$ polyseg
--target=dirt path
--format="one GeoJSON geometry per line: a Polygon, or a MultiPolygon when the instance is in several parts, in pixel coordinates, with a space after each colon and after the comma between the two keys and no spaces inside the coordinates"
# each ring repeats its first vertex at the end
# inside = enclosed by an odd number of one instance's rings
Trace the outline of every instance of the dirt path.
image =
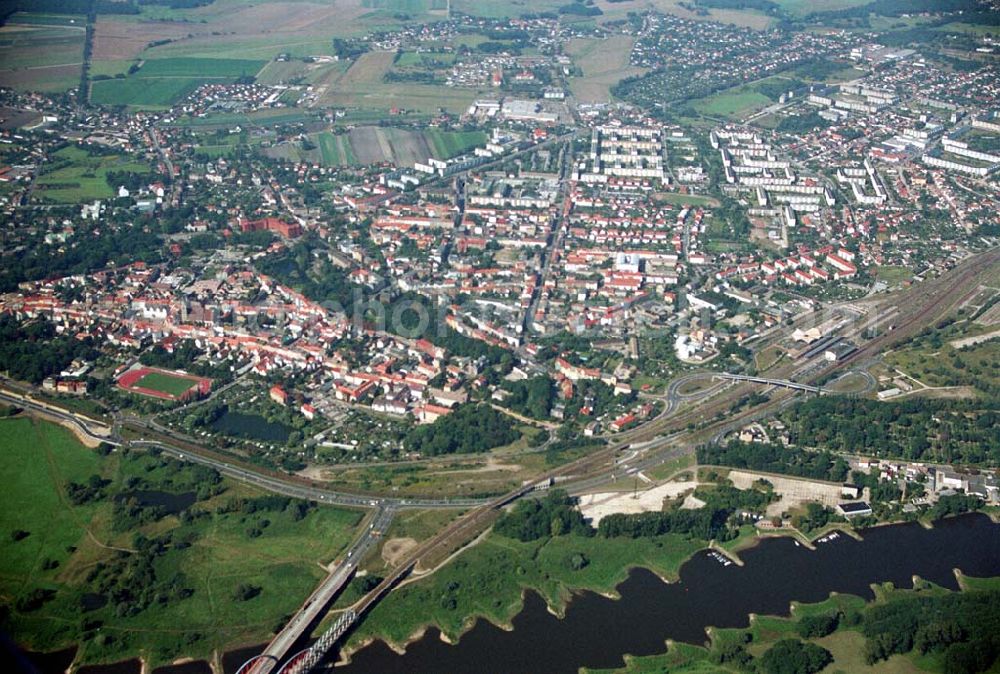
{"type": "Polygon", "coordinates": [[[546,422],[530,418],[498,405],[491,403],[491,407],[497,411],[525,423],[532,425],[540,426],[550,430],[558,429],[559,425],[552,422],[546,422]]]}

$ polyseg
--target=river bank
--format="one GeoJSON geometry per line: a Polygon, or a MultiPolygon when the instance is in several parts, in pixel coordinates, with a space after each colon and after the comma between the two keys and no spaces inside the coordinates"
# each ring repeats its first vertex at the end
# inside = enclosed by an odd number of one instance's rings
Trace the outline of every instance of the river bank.
{"type": "MultiPolygon", "coordinates": [[[[666,584],[656,575],[638,568],[617,587],[617,601],[593,592],[578,592],[561,619],[553,616],[543,595],[527,590],[521,610],[502,628],[485,619],[477,619],[452,647],[442,643],[440,626],[427,627],[420,640],[408,643],[402,656],[377,639],[361,649],[358,641],[343,672],[434,672],[531,671],[576,672],[578,667],[614,668],[624,666],[623,655],[644,656],[664,652],[668,640],[698,645],[706,641],[706,628],[747,627],[751,615],[788,615],[792,601],[815,602],[827,599],[831,592],[874,598],[872,584],[889,582],[898,587],[912,587],[914,575],[954,591],[960,588],[954,568],[971,577],[1000,575],[1000,527],[984,515],[970,515],[941,521],[930,530],[912,522],[862,531],[863,541],[842,534],[809,550],[790,539],[770,538],[743,552],[744,566],[726,565],[706,552],[697,553],[681,566],[678,582],[666,584]],[[489,652],[491,668],[483,670],[483,658],[489,652]],[[603,635],[596,646],[593,634],[603,635]]],[[[383,610],[400,609],[387,599],[383,610]]]]}

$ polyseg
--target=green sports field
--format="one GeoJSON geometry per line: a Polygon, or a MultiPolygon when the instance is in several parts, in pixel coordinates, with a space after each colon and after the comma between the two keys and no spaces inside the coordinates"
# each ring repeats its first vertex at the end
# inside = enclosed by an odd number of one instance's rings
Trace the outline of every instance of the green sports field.
{"type": "Polygon", "coordinates": [[[194,386],[197,383],[191,379],[159,372],[150,372],[137,381],[135,386],[141,387],[165,393],[179,397],[194,386]]]}

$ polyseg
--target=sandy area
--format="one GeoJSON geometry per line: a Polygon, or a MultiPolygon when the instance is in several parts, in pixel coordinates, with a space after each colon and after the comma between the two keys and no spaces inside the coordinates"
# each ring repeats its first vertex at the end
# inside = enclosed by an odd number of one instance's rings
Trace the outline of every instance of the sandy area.
{"type": "Polygon", "coordinates": [[[415,539],[408,537],[404,538],[394,538],[387,540],[383,546],[381,554],[382,558],[388,566],[394,567],[399,563],[406,558],[410,551],[417,547],[418,543],[415,539]]]}
{"type": "Polygon", "coordinates": [[[588,494],[580,497],[579,506],[582,514],[596,526],[603,517],[616,513],[632,514],[662,510],[664,499],[674,499],[696,488],[698,483],[692,482],[671,482],[634,494],[630,491],[588,494]]]}
{"type": "Polygon", "coordinates": [[[749,489],[756,480],[765,479],[771,483],[781,498],[768,506],[766,512],[767,516],[780,516],[782,512],[796,507],[806,502],[813,501],[832,507],[843,501],[841,485],[832,483],[806,480],[738,470],[731,470],[728,477],[736,488],[743,489],[749,489]]]}
{"type": "Polygon", "coordinates": [[[1000,329],[992,332],[955,340],[949,342],[952,347],[956,349],[981,343],[1000,337],[1000,329]]]}

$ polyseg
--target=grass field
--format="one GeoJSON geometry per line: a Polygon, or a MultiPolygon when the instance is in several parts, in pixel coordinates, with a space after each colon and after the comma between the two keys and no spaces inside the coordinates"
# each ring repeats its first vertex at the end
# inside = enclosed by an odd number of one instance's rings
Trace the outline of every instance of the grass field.
{"type": "Polygon", "coordinates": [[[968,337],[970,333],[957,331],[941,331],[942,340],[940,344],[931,341],[910,343],[887,354],[885,360],[887,364],[917,379],[925,385],[935,387],[960,386],[976,386],[980,384],[997,382],[1000,372],[1000,340],[986,341],[957,350],[948,341],[968,337]]]}
{"type": "Polygon", "coordinates": [[[664,480],[669,478],[678,472],[693,466],[696,458],[692,455],[684,455],[665,462],[651,469],[644,471],[646,475],[655,480],[664,480]]]}
{"type": "Polygon", "coordinates": [[[158,372],[150,372],[141,378],[136,384],[138,386],[166,393],[176,397],[181,395],[190,389],[197,383],[192,380],[187,378],[174,376],[164,373],[158,372]]]}
{"type": "Polygon", "coordinates": [[[260,71],[257,76],[257,83],[264,85],[273,85],[287,83],[296,78],[305,78],[309,70],[309,65],[300,60],[291,60],[282,62],[274,61],[268,62],[260,71]]]}
{"type": "Polygon", "coordinates": [[[773,102],[767,97],[745,86],[727,90],[699,100],[693,103],[693,107],[701,114],[711,117],[720,117],[730,119],[736,119],[766,107],[773,102]]]}
{"type": "Polygon", "coordinates": [[[190,466],[144,454],[102,456],[81,446],[69,432],[56,425],[26,418],[0,420],[0,473],[9,484],[0,497],[0,536],[4,542],[4,553],[0,559],[0,603],[9,606],[35,588],[53,589],[55,596],[35,610],[12,609],[8,624],[16,640],[33,649],[50,650],[80,642],[83,622],[100,621],[104,626],[82,643],[82,662],[107,662],[143,654],[152,668],[181,656],[207,657],[214,649],[266,639],[275,623],[304,599],[324,573],[319,563],[327,563],[348,544],[361,518],[358,512],[326,508],[314,509],[299,520],[287,511],[267,511],[270,522],[255,539],[247,535],[248,522],[259,522],[261,515],[215,512],[232,498],[259,496],[259,492],[224,482],[222,494],[197,501],[190,510],[206,514],[189,520],[170,515],[124,531],[115,526],[114,507],[109,496],[76,506],[67,497],[68,482],[87,483],[93,474],[106,481],[105,493],[118,494],[126,483],[171,492],[195,491],[205,479],[190,466]],[[158,583],[182,573],[183,583],[194,591],[189,598],[153,604],[130,617],[117,616],[113,602],[85,613],[80,602],[92,584],[85,579],[97,563],[106,563],[121,554],[113,548],[132,549],[138,532],[149,538],[167,535],[176,543],[155,557],[153,572],[158,583]],[[241,582],[260,587],[259,595],[243,602],[233,599],[241,582]],[[16,529],[29,532],[23,539],[12,543],[16,529]]]}
{"type": "Polygon", "coordinates": [[[107,173],[113,171],[129,171],[137,173],[150,173],[150,166],[118,156],[91,157],[82,149],[72,146],[58,151],[53,155],[50,165],[57,167],[40,175],[36,181],[35,200],[59,203],[77,203],[97,199],[113,198],[114,192],[106,179],[107,173]]]}
{"type": "Polygon", "coordinates": [[[715,207],[719,205],[718,200],[712,197],[697,195],[674,193],[659,193],[654,196],[656,200],[666,203],[684,206],[696,206],[715,207]]]}
{"type": "Polygon", "coordinates": [[[582,102],[606,102],[611,100],[610,88],[623,78],[644,73],[644,69],[631,66],[628,62],[634,41],[634,37],[618,35],[604,39],[580,38],[570,41],[567,47],[567,52],[573,60],[574,64],[582,70],[583,76],[570,80],[570,88],[576,98],[582,102]]]}
{"type": "Polygon", "coordinates": [[[1000,35],[1000,26],[995,25],[972,24],[957,22],[952,22],[939,27],[938,30],[945,32],[959,32],[982,36],[991,36],[995,37],[1000,35]]]}
{"type": "Polygon", "coordinates": [[[446,52],[419,52],[407,51],[396,61],[395,65],[399,67],[418,66],[422,65],[425,59],[428,60],[448,64],[454,63],[456,56],[454,53],[446,52]]]}
{"type": "Polygon", "coordinates": [[[426,579],[398,589],[377,605],[368,617],[349,638],[350,645],[376,635],[400,645],[422,625],[435,624],[451,639],[456,639],[476,616],[483,616],[499,624],[507,624],[522,607],[523,589],[536,589],[557,612],[565,608],[573,589],[589,589],[611,593],[634,565],[647,567],[668,578],[675,578],[682,563],[703,545],[680,536],[668,535],[654,539],[608,539],[565,536],[528,543],[523,543],[491,533],[483,542],[466,550],[453,562],[448,564],[426,579]],[[583,553],[590,562],[584,569],[574,570],[566,561],[575,553],[583,553]],[[441,599],[455,597],[453,608],[441,599]]]}
{"type": "MultiPolygon", "coordinates": [[[[862,598],[851,595],[834,595],[825,601],[812,604],[793,603],[792,617],[753,616],[749,629],[711,629],[712,649],[681,643],[670,644],[668,652],[662,654],[639,657],[626,657],[627,666],[623,669],[613,670],[618,674],[650,674],[666,672],[679,672],[709,674],[743,670],[735,668],[720,667],[717,663],[718,649],[727,644],[745,644],[746,651],[754,657],[760,657],[779,640],[799,637],[797,630],[798,621],[807,616],[855,613],[865,610],[866,603],[862,598]]],[[[940,654],[920,656],[913,653],[894,656],[869,666],[864,655],[865,638],[857,627],[842,628],[827,636],[807,640],[828,650],[834,661],[821,671],[827,674],[914,674],[918,672],[941,671],[940,654]]],[[[584,669],[585,674],[611,674],[612,670],[584,669]]]]}
{"type": "Polygon", "coordinates": [[[882,281],[892,286],[898,286],[903,282],[913,279],[913,271],[907,267],[886,265],[878,267],[877,272],[877,276],[878,280],[882,281]]]}
{"type": "Polygon", "coordinates": [[[326,106],[373,109],[382,111],[382,116],[392,107],[426,113],[433,113],[442,108],[455,113],[462,113],[481,92],[469,89],[462,89],[437,85],[391,82],[384,82],[384,76],[391,67],[395,56],[394,52],[368,52],[356,60],[344,73],[335,72],[315,83],[319,96],[319,106],[326,106]]]}

